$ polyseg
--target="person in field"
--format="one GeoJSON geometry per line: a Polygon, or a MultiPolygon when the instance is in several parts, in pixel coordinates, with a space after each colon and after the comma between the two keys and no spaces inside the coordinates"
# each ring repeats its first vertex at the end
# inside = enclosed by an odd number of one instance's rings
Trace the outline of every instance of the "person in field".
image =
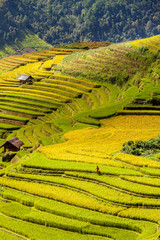
{"type": "Polygon", "coordinates": [[[98,166],[96,167],[97,173],[98,175],[99,173],[99,167],[98,166]]]}

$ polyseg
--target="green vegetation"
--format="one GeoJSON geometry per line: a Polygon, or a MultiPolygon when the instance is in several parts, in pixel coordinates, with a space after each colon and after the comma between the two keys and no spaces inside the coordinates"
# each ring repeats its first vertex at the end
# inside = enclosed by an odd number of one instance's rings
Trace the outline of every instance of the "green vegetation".
{"type": "Polygon", "coordinates": [[[59,46],[62,48],[69,49],[80,49],[84,50],[93,49],[101,47],[105,47],[110,45],[111,44],[113,43],[105,42],[75,42],[70,44],[64,45],[59,46]]]}
{"type": "Polygon", "coordinates": [[[155,154],[155,153],[160,152],[160,136],[159,136],[155,139],[150,139],[147,141],[142,141],[140,140],[135,142],[133,141],[129,141],[123,144],[122,152],[124,152],[130,154],[137,155],[141,155],[143,156],[155,154]]]}
{"type": "MultiPolygon", "coordinates": [[[[45,157],[44,155],[36,152],[34,152],[32,156],[26,161],[25,160],[22,164],[22,168],[23,167],[32,171],[35,172],[39,169],[41,169],[39,171],[43,170],[53,171],[57,172],[59,171],[61,172],[69,170],[71,171],[88,172],[95,172],[95,165],[84,163],[76,162],[72,160],[73,161],[68,161],[70,162],[61,159],[61,161],[54,159],[54,161],[45,157]],[[54,166],[53,164],[54,162],[54,166]]],[[[103,172],[101,173],[108,174],[112,174],[117,175],[121,174],[128,175],[141,175],[141,173],[139,173],[131,169],[125,169],[116,167],[108,166],[103,166],[103,172]]]]}
{"type": "MultiPolygon", "coordinates": [[[[159,148],[159,119],[160,91],[159,52],[149,47],[155,45],[156,37],[147,40],[151,45],[131,47],[132,43],[111,44],[101,48],[83,51],[87,47],[80,43],[73,44],[65,48],[54,48],[33,53],[7,57],[0,61],[0,69],[5,69],[6,72],[0,75],[0,138],[0,145],[14,137],[18,137],[24,144],[19,152],[6,151],[0,150],[0,238],[12,240],[21,239],[50,240],[59,239],[98,240],[102,239],[131,240],[157,239],[160,234],[159,225],[160,202],[159,195],[160,177],[159,148]],[[17,78],[20,74],[28,74],[34,77],[33,83],[20,85],[17,78]],[[138,150],[144,157],[119,152],[124,142],[128,143],[126,149],[138,150]],[[97,175],[97,164],[100,170],[97,175]],[[133,138],[133,142],[127,141],[133,138]],[[150,158],[144,158],[150,154],[150,158]]],[[[98,47],[98,43],[88,43],[88,48],[98,47]]]]}
{"type": "MultiPolygon", "coordinates": [[[[14,54],[22,52],[28,49],[28,51],[38,50],[39,51],[44,49],[48,49],[52,47],[52,45],[47,43],[38,37],[39,36],[35,34],[28,30],[23,31],[22,29],[20,32],[17,32],[17,35],[15,40],[7,41],[6,40],[2,42],[1,41],[0,52],[0,58],[7,56],[11,54],[14,54]]],[[[12,40],[12,37],[11,38],[12,40]]]]}
{"type": "MultiPolygon", "coordinates": [[[[107,47],[91,50],[79,53],[75,53],[67,57],[59,64],[54,69],[60,71],[64,74],[66,74],[77,77],[90,79],[90,80],[102,83],[106,82],[108,83],[115,84],[121,87],[128,83],[130,79],[134,77],[134,81],[138,83],[137,78],[139,78],[139,81],[147,81],[148,79],[148,84],[155,84],[151,82],[149,77],[145,79],[144,77],[147,71],[152,71],[154,65],[155,67],[155,73],[158,68],[159,63],[159,52],[154,53],[149,51],[143,52],[135,48],[131,48],[124,44],[113,44],[107,47]],[[150,66],[152,62],[152,67],[150,66]]],[[[149,74],[153,76],[153,73],[149,74]]]]}
{"type": "MultiPolygon", "coordinates": [[[[147,37],[160,34],[159,23],[159,1],[157,0],[153,1],[149,0],[131,2],[128,0],[124,1],[110,0],[104,1],[102,0],[86,1],[75,0],[71,2],[65,1],[57,3],[57,1],[44,1],[44,0],[36,2],[32,0],[17,0],[10,4],[9,0],[1,1],[1,9],[2,15],[0,20],[4,22],[1,27],[1,35],[0,33],[1,44],[5,42],[14,44],[18,46],[21,33],[21,30],[25,30],[30,29],[42,39],[53,45],[63,44],[67,44],[80,41],[81,42],[105,41],[114,42],[119,42],[147,37]]],[[[82,44],[84,48],[88,48],[88,44],[82,44]]]]}

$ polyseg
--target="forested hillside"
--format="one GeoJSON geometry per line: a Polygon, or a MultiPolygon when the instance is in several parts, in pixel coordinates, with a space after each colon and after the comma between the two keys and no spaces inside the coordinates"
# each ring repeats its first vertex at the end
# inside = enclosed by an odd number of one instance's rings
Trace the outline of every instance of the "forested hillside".
{"type": "Polygon", "coordinates": [[[104,41],[117,42],[147,37],[158,34],[160,33],[160,27],[159,23],[160,15],[160,4],[159,0],[133,0],[135,1],[127,0],[74,0],[70,1],[54,0],[40,0],[36,1],[32,0],[0,0],[0,43],[3,44],[7,42],[17,43],[21,30],[28,29],[37,34],[44,40],[53,45],[65,43],[69,43],[79,41],[104,41]]]}

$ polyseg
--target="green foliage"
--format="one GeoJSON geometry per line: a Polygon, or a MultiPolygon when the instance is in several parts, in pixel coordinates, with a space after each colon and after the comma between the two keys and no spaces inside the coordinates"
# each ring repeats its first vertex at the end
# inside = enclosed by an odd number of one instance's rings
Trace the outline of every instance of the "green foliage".
{"type": "MultiPolygon", "coordinates": [[[[159,58],[157,54],[149,51],[141,52],[136,49],[127,47],[126,44],[111,44],[110,46],[87,51],[85,52],[76,52],[71,55],[66,57],[62,62],[55,67],[55,70],[61,71],[64,75],[65,74],[85,79],[89,79],[96,82],[116,84],[118,86],[123,87],[126,83],[130,84],[132,78],[135,77],[134,81],[141,82],[142,77],[146,76],[147,69],[152,69],[151,64],[157,63],[158,59],[159,58]]],[[[154,83],[152,80],[150,82],[154,83]]]]}
{"type": "Polygon", "coordinates": [[[59,46],[62,48],[69,49],[80,49],[84,50],[93,49],[95,48],[108,46],[112,43],[106,42],[75,42],[77,43],[66,44],[68,45],[63,45],[59,46]]]}
{"type": "Polygon", "coordinates": [[[54,120],[54,124],[56,128],[63,132],[67,132],[68,131],[72,128],[72,123],[71,125],[70,119],[64,118],[59,118],[54,120]]]}
{"type": "MultiPolygon", "coordinates": [[[[107,106],[103,106],[90,112],[89,116],[92,117],[99,118],[97,119],[101,118],[104,118],[112,116],[118,111],[127,103],[133,98],[134,98],[134,97],[137,93],[137,88],[134,86],[133,86],[129,88],[128,89],[125,93],[124,91],[124,98],[121,102],[115,103],[112,102],[113,100],[108,104],[105,105],[107,106]]],[[[116,94],[116,89],[115,92],[116,94]]]]}
{"type": "Polygon", "coordinates": [[[12,158],[17,154],[13,152],[7,152],[3,154],[2,159],[3,162],[10,162],[12,158]]]}
{"type": "Polygon", "coordinates": [[[44,146],[46,145],[50,145],[53,144],[53,140],[52,137],[44,137],[44,136],[37,141],[44,146]]]}
{"type": "MultiPolygon", "coordinates": [[[[12,54],[23,52],[24,49],[29,48],[36,50],[38,50],[47,49],[52,47],[52,45],[47,43],[43,40],[37,35],[31,32],[30,30],[26,29],[24,30],[23,28],[18,30],[16,34],[16,39],[14,34],[14,39],[12,33],[13,28],[9,27],[8,31],[6,34],[6,35],[10,36],[8,40],[8,41],[4,39],[3,41],[0,41],[0,58],[12,54]]],[[[3,33],[5,36],[5,29],[3,29],[4,33],[3,33]]]]}
{"type": "Polygon", "coordinates": [[[141,140],[133,142],[134,141],[129,141],[123,144],[122,152],[124,152],[130,154],[136,155],[140,155],[144,156],[154,154],[158,152],[160,152],[160,136],[159,136],[155,139],[150,139],[146,141],[143,141],[141,140]]]}
{"type": "Polygon", "coordinates": [[[147,46],[143,46],[139,48],[139,50],[142,54],[143,53],[149,50],[147,46]]]}
{"type": "Polygon", "coordinates": [[[140,38],[159,34],[159,4],[158,0],[154,1],[134,1],[134,3],[128,0],[122,1],[115,0],[111,1],[96,0],[92,1],[88,0],[75,0],[71,2],[61,1],[57,4],[57,0],[51,1],[45,1],[43,0],[39,2],[31,0],[23,1],[25,0],[15,1],[11,4],[9,0],[5,0],[1,6],[2,16],[0,20],[4,22],[1,26],[1,31],[0,35],[1,43],[13,41],[16,45],[20,45],[19,38],[19,33],[21,29],[30,29],[41,38],[53,45],[56,44],[63,44],[81,41],[85,42],[94,41],[103,41],[118,42],[140,38]]]}

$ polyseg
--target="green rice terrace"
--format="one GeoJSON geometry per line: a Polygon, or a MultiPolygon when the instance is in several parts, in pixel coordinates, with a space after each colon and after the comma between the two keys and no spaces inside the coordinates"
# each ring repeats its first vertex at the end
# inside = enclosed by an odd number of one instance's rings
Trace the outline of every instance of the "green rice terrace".
{"type": "Polygon", "coordinates": [[[18,55],[11,55],[0,60],[0,185],[0,239],[7,240],[16,240],[20,239],[29,240],[65,240],[69,239],[88,240],[160,240],[160,97],[160,35],[151,38],[116,44],[103,43],[85,44],[79,43],[18,55]],[[31,80],[23,82],[19,80],[19,76],[26,77],[31,80]],[[19,146],[11,144],[16,140],[20,140],[19,146]]]}

